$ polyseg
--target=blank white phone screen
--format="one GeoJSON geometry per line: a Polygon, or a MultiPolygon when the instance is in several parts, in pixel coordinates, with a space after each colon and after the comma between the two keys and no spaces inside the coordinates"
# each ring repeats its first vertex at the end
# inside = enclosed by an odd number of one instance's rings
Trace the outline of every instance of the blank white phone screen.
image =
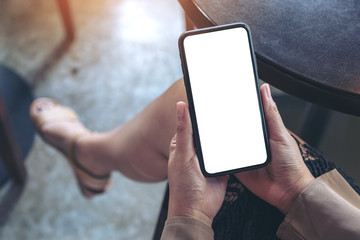
{"type": "Polygon", "coordinates": [[[261,115],[256,88],[256,84],[249,43],[248,31],[242,27],[187,36],[184,40],[184,48],[189,76],[202,151],[205,170],[211,174],[265,163],[267,159],[267,154],[262,125],[261,115]]]}

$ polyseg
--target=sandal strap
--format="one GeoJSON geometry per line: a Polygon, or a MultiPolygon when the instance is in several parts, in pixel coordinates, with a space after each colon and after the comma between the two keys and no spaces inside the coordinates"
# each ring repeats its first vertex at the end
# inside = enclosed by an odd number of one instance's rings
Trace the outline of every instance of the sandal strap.
{"type": "Polygon", "coordinates": [[[69,157],[70,160],[73,164],[73,166],[80,170],[87,175],[92,178],[98,180],[106,180],[110,178],[111,174],[112,173],[110,173],[103,175],[99,175],[92,172],[86,168],[77,161],[76,154],[76,146],[77,142],[81,137],[90,134],[87,132],[81,132],[76,134],[72,137],[70,146],[69,157]]]}
{"type": "Polygon", "coordinates": [[[98,189],[92,188],[84,185],[80,186],[85,189],[87,191],[92,193],[93,194],[100,194],[105,192],[107,190],[105,189],[98,189]]]}

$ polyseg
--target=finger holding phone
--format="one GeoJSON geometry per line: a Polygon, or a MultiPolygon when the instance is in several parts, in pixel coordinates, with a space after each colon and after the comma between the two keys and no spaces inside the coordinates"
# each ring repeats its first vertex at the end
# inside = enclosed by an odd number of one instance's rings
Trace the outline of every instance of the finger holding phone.
{"type": "Polygon", "coordinates": [[[297,197],[314,178],[304,163],[297,144],[284,125],[276,105],[271,96],[270,88],[268,84],[264,84],[261,88],[261,93],[269,136],[270,147],[272,155],[272,161],[266,167],[234,174],[249,190],[267,202],[278,208],[282,213],[286,214],[297,197]]]}
{"type": "Polygon", "coordinates": [[[212,221],[219,210],[224,199],[227,181],[227,176],[212,178],[205,178],[201,172],[198,159],[194,147],[192,130],[189,112],[185,102],[178,102],[177,107],[178,121],[176,134],[171,142],[170,149],[170,154],[168,168],[168,177],[170,190],[169,203],[168,218],[175,216],[182,216],[197,219],[211,227],[212,221]]]}
{"type": "MultiPolygon", "coordinates": [[[[170,149],[170,156],[168,168],[168,175],[170,190],[168,218],[177,217],[186,217],[199,220],[207,225],[211,228],[212,221],[219,210],[224,199],[227,181],[227,176],[208,178],[204,177],[200,169],[198,159],[194,147],[191,124],[188,109],[185,103],[181,102],[177,104],[178,121],[177,132],[171,142],[170,149]]],[[[264,106],[264,110],[268,126],[271,150],[273,154],[272,162],[263,168],[238,173],[234,175],[251,191],[267,202],[273,205],[285,214],[291,206],[293,202],[300,193],[314,178],[305,165],[303,161],[296,143],[283,124],[281,117],[274,102],[271,97],[270,89],[268,84],[264,84],[261,88],[261,92],[264,106]]]]}

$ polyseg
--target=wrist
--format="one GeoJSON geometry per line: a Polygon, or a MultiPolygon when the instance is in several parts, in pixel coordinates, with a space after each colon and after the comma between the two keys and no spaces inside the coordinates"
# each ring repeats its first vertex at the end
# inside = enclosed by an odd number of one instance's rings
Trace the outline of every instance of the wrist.
{"type": "Polygon", "coordinates": [[[284,195],[278,202],[278,203],[276,207],[285,215],[286,215],[295,202],[298,197],[309,184],[315,179],[311,174],[307,174],[307,175],[297,181],[284,195]]]}
{"type": "Polygon", "coordinates": [[[200,210],[191,207],[185,206],[181,204],[173,202],[172,203],[171,198],[169,202],[168,214],[168,218],[173,217],[185,217],[192,218],[198,220],[211,227],[212,226],[213,218],[204,213],[200,210]]]}

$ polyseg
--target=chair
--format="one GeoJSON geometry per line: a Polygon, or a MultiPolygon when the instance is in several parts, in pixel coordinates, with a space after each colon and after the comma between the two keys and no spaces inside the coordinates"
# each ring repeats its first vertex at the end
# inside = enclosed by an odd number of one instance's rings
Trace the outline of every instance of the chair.
{"type": "MultiPolygon", "coordinates": [[[[353,115],[360,116],[360,26],[359,16],[360,6],[357,0],[349,0],[339,1],[333,0],[309,1],[292,0],[274,1],[248,0],[178,0],[186,14],[196,28],[202,28],[236,22],[245,22],[250,26],[257,62],[259,77],[266,82],[289,94],[309,102],[307,116],[303,124],[300,136],[313,146],[320,142],[323,131],[325,131],[330,109],[353,115]]],[[[161,232],[165,219],[159,219],[157,232],[161,232]]]]}
{"type": "Polygon", "coordinates": [[[73,20],[70,7],[68,0],[57,0],[57,3],[59,8],[63,23],[66,34],[66,39],[70,41],[72,41],[75,37],[75,33],[73,20]]]}
{"type": "Polygon", "coordinates": [[[33,99],[30,89],[22,78],[10,69],[0,65],[0,188],[8,190],[0,195],[0,227],[5,223],[11,211],[14,207],[22,192],[26,183],[27,176],[24,164],[24,160],[32,145],[34,139],[35,133],[31,123],[28,111],[30,105],[33,99]]]}

